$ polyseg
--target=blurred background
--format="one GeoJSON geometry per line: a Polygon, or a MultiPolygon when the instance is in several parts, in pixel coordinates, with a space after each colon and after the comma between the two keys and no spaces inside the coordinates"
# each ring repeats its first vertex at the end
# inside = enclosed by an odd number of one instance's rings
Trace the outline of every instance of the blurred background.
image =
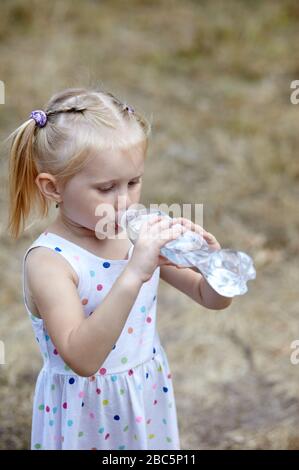
{"type": "MultiPolygon", "coordinates": [[[[182,449],[299,449],[299,365],[291,365],[291,342],[299,337],[298,261],[299,139],[298,125],[299,105],[290,104],[291,82],[299,78],[299,4],[297,0],[263,1],[228,0],[92,1],[1,0],[0,21],[0,79],[5,83],[5,104],[0,106],[0,123],[1,141],[27,118],[32,110],[43,106],[53,93],[70,86],[101,85],[153,119],[153,133],[147,158],[142,203],[199,203],[204,205],[203,222],[205,229],[213,233],[223,247],[245,251],[253,257],[258,277],[248,283],[249,293],[235,298],[230,308],[220,311],[207,310],[161,280],[158,301],[158,327],[170,364],[175,390],[182,449]]],[[[6,232],[8,213],[8,153],[2,149],[0,179],[1,292],[0,338],[5,344],[6,364],[0,366],[0,449],[29,449],[33,391],[42,360],[22,301],[21,262],[25,250],[55,216],[55,207],[47,220],[38,220],[33,216],[28,225],[33,223],[16,242],[6,232]]]]}

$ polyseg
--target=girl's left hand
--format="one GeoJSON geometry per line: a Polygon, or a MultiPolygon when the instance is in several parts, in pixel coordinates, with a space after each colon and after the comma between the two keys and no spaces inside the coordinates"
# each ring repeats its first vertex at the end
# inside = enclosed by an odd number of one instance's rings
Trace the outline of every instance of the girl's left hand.
{"type": "MultiPolygon", "coordinates": [[[[178,223],[184,226],[189,230],[194,231],[200,234],[206,241],[211,248],[215,251],[221,249],[221,247],[215,236],[209,232],[205,231],[200,225],[194,224],[191,220],[181,217],[177,217],[179,218],[173,218],[173,224],[178,223]]],[[[180,269],[185,269],[185,267],[176,265],[167,259],[160,255],[161,260],[165,261],[161,265],[167,265],[174,266],[180,269]]]]}
{"type": "Polygon", "coordinates": [[[195,224],[190,220],[182,217],[177,217],[179,218],[174,218],[175,223],[179,223],[184,226],[189,230],[194,231],[198,233],[205,239],[209,246],[211,248],[215,251],[221,249],[221,246],[214,235],[212,233],[208,232],[205,230],[199,225],[195,224]]]}

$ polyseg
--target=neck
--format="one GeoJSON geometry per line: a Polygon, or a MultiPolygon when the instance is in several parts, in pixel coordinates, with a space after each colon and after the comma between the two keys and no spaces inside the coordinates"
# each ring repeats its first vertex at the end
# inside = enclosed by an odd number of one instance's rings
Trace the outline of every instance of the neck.
{"type": "Polygon", "coordinates": [[[105,237],[103,239],[100,235],[100,233],[80,225],[66,217],[60,210],[54,223],[49,226],[49,232],[52,229],[61,232],[62,236],[67,235],[78,240],[83,240],[87,243],[91,243],[95,241],[98,243],[100,240],[103,246],[110,239],[105,237]]]}

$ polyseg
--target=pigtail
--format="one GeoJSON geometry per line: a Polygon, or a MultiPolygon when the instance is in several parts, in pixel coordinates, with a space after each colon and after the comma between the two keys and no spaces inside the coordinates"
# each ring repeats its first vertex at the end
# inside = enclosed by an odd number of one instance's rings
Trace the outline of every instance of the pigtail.
{"type": "Polygon", "coordinates": [[[12,237],[18,238],[21,231],[24,231],[24,226],[34,202],[36,198],[40,199],[43,215],[47,215],[48,211],[48,207],[46,201],[42,196],[37,187],[35,180],[38,173],[34,159],[34,145],[36,125],[34,119],[29,119],[11,134],[6,140],[13,137],[10,151],[9,166],[9,216],[8,229],[12,237]]]}
{"type": "Polygon", "coordinates": [[[42,110],[36,110],[31,113],[31,118],[14,131],[6,140],[13,138],[10,150],[9,169],[9,220],[7,229],[13,238],[18,238],[20,233],[24,231],[24,225],[36,201],[42,217],[48,216],[50,200],[45,196],[36,183],[36,178],[41,171],[51,174],[63,185],[84,166],[88,159],[103,149],[132,145],[141,140],[145,141],[147,146],[148,138],[151,131],[151,123],[140,113],[136,109],[121,101],[111,93],[100,89],[91,90],[83,88],[69,88],[55,94],[42,110]]]}

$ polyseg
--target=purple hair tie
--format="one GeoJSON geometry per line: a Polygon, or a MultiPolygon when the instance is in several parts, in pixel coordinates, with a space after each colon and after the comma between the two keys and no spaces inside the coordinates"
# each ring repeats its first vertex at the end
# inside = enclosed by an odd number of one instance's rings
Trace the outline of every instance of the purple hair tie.
{"type": "Polygon", "coordinates": [[[38,127],[40,127],[40,128],[45,126],[47,122],[47,117],[46,113],[42,110],[35,110],[31,112],[30,117],[34,119],[38,127]]]}
{"type": "Polygon", "coordinates": [[[123,109],[127,111],[129,114],[133,114],[135,111],[133,107],[126,104],[124,104],[123,109]]]}

